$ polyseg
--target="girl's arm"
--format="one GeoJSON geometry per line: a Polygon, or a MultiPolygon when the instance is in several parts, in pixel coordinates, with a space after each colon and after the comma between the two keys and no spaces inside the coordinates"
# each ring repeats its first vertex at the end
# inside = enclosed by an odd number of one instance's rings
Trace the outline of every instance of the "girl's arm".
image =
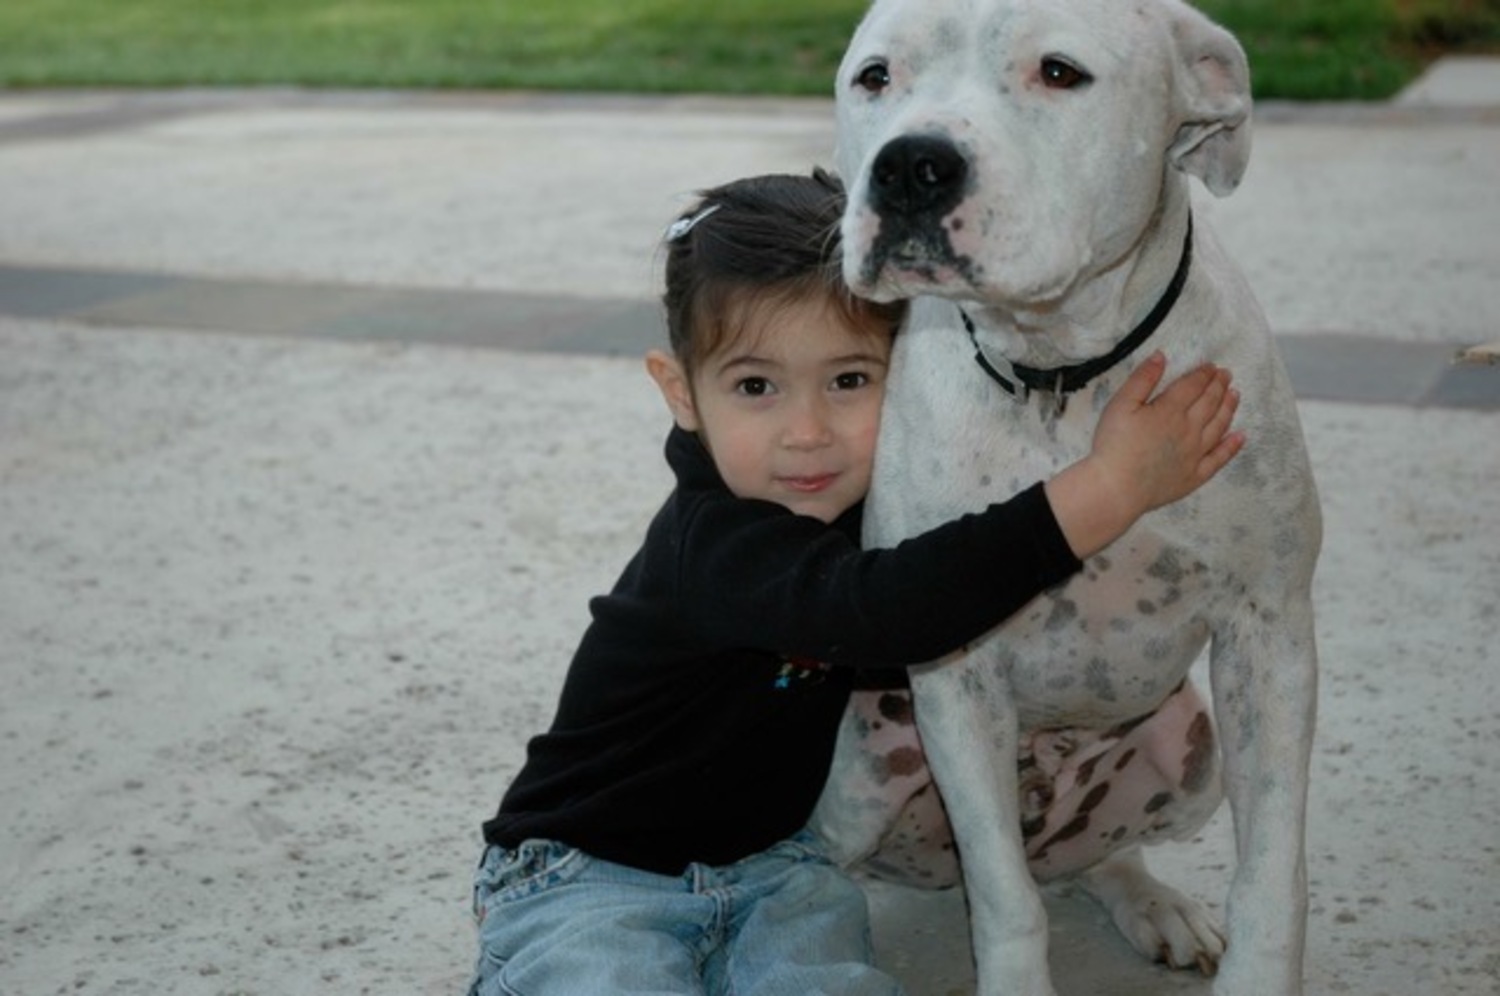
{"type": "Polygon", "coordinates": [[[1186,495],[1211,478],[1244,444],[1241,434],[1227,432],[1237,401],[1226,372],[1205,366],[1179,379],[1150,401],[1166,365],[1158,353],[1132,374],[1102,415],[1089,456],[1009,500],[949,522],[888,549],[864,550],[836,529],[760,501],[726,500],[703,510],[687,533],[680,592],[685,624],[716,645],[759,647],[791,655],[867,667],[917,664],[944,656],[992,628],[1045,590],[1067,579],[1092,555],[1124,533],[1143,513],[1186,495]]]}

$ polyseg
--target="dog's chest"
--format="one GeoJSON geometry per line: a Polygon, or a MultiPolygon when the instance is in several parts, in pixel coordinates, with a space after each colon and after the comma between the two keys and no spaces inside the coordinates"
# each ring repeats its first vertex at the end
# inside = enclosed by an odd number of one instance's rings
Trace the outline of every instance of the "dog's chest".
{"type": "Polygon", "coordinates": [[[987,637],[984,657],[1006,674],[1023,721],[1028,727],[1071,726],[1100,727],[1137,717],[1153,709],[1180,684],[1209,637],[1208,611],[1218,588],[1210,568],[1187,549],[1149,528],[1138,528],[1105,553],[1091,559],[1072,581],[1038,597],[987,637]]]}
{"type": "MultiPolygon", "coordinates": [[[[1065,585],[1040,595],[988,637],[981,658],[1005,672],[1024,723],[1029,727],[1067,725],[1102,727],[1134,718],[1154,708],[1180,683],[1208,638],[1208,610],[1222,594],[1224,581],[1194,537],[1203,533],[1201,505],[1192,499],[1146,517],[1065,585]]],[[[867,516],[868,539],[876,545],[888,545],[960,515],[1006,499],[1087,454],[1098,415],[1116,385],[1105,381],[1068,397],[1064,406],[1049,394],[1035,394],[1022,403],[1002,393],[997,385],[971,379],[924,398],[901,397],[902,384],[891,385],[901,404],[888,407],[880,444],[883,467],[919,469],[893,482],[878,476],[867,516]],[[927,418],[943,400],[968,402],[967,418],[927,418]]]]}
{"type": "Polygon", "coordinates": [[[924,349],[898,353],[883,412],[874,483],[869,503],[870,530],[866,538],[875,545],[887,546],[960,515],[1006,500],[1039,481],[1044,481],[1088,453],[1100,411],[1108,401],[1111,385],[1105,381],[1063,398],[1041,391],[1020,399],[1007,393],[975,364],[954,337],[952,342],[933,341],[924,349]]]}

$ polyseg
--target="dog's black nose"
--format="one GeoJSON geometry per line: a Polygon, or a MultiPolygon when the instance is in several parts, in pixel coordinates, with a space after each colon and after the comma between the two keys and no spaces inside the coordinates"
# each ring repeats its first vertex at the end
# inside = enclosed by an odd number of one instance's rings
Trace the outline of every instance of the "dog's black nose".
{"type": "Polygon", "coordinates": [[[950,140],[930,136],[907,136],[890,141],[878,154],[872,166],[870,199],[877,213],[911,216],[922,213],[946,214],[957,206],[962,197],[968,174],[967,160],[950,140]]]}

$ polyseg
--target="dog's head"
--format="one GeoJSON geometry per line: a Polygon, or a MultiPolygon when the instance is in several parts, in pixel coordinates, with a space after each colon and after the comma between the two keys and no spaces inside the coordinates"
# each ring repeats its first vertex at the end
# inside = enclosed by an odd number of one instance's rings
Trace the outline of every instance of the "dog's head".
{"type": "Polygon", "coordinates": [[[1248,160],[1250,96],[1247,61],[1234,37],[1176,0],[875,0],[846,52],[837,83],[838,162],[851,196],[843,227],[846,278],[857,293],[883,300],[926,294],[1034,309],[1049,308],[1139,247],[1174,196],[1186,210],[1184,173],[1198,176],[1211,191],[1224,196],[1238,184],[1248,160]]]}

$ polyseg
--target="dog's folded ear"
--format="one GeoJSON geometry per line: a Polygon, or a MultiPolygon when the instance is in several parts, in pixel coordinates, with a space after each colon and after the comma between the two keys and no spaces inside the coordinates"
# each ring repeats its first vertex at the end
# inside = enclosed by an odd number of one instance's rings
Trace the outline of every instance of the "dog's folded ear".
{"type": "Polygon", "coordinates": [[[1180,125],[1167,157],[1176,168],[1199,178],[1210,192],[1223,198],[1237,189],[1248,164],[1251,143],[1250,112],[1252,103],[1248,59],[1235,37],[1187,5],[1173,3],[1172,35],[1176,46],[1180,125]]]}

